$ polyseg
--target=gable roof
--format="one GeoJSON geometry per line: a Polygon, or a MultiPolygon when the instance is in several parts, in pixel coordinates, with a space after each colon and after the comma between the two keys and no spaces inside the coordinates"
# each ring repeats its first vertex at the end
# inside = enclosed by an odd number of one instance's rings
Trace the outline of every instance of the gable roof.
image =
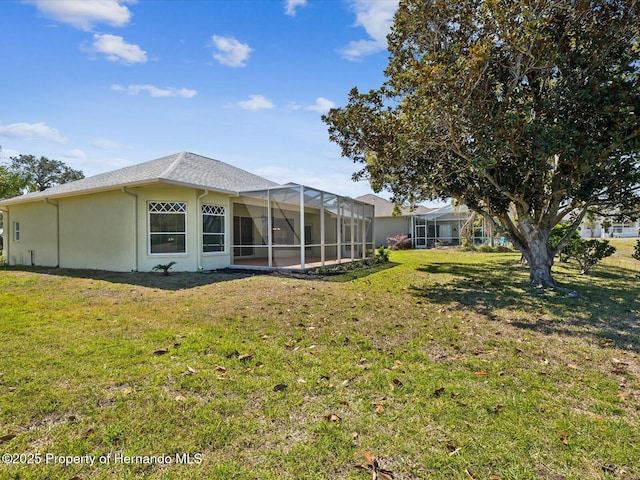
{"type": "MultiPolygon", "coordinates": [[[[393,217],[394,205],[393,203],[383,198],[373,194],[366,194],[356,198],[356,200],[364,202],[375,206],[375,217],[393,217]]],[[[434,210],[434,209],[423,206],[416,206],[413,210],[409,207],[401,207],[399,216],[406,216],[426,214],[434,210]]]]}
{"type": "Polygon", "coordinates": [[[276,183],[223,162],[188,152],[182,152],[175,154],[56,186],[44,190],[0,201],[0,205],[5,205],[61,197],[70,196],[144,185],[163,183],[234,194],[242,191],[263,189],[276,186],[276,183]]]}

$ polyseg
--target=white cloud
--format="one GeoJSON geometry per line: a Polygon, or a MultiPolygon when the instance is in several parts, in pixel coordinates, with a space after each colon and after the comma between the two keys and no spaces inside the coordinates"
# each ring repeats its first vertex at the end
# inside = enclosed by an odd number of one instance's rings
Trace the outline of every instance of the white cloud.
{"type": "Polygon", "coordinates": [[[314,111],[322,113],[327,113],[331,108],[335,108],[336,104],[330,100],[322,97],[318,97],[315,104],[304,107],[305,110],[314,111]]]}
{"type": "Polygon", "coordinates": [[[232,67],[242,67],[246,66],[250,54],[254,51],[248,44],[239,42],[239,41],[232,37],[225,37],[214,35],[212,38],[212,45],[218,50],[212,54],[214,58],[224,65],[232,67]]]}
{"type": "Polygon", "coordinates": [[[356,61],[367,55],[381,51],[386,49],[387,45],[386,36],[388,34],[393,23],[393,17],[398,7],[399,0],[383,0],[374,2],[369,0],[353,0],[352,7],[356,14],[356,20],[355,25],[363,27],[370,38],[350,42],[347,46],[340,51],[344,58],[352,61],[356,61]]]}
{"type": "Polygon", "coordinates": [[[126,87],[118,84],[111,85],[111,90],[126,93],[130,95],[136,95],[142,92],[147,92],[151,97],[162,98],[172,97],[185,98],[191,98],[197,95],[198,91],[184,88],[178,89],[170,87],[160,88],[150,84],[138,85],[130,85],[126,87]]]}
{"type": "Polygon", "coordinates": [[[79,159],[83,159],[87,157],[86,153],[83,151],[79,149],[74,149],[63,153],[63,156],[67,158],[79,159]]]}
{"type": "Polygon", "coordinates": [[[285,0],[285,14],[293,17],[294,16],[296,15],[296,10],[298,7],[302,7],[306,5],[307,4],[307,0],[285,0]]]}
{"type": "Polygon", "coordinates": [[[67,141],[57,130],[48,126],[44,123],[17,123],[5,126],[0,126],[0,136],[30,140],[43,140],[52,141],[58,143],[63,143],[67,141]]]}
{"type": "Polygon", "coordinates": [[[120,144],[114,141],[108,139],[102,138],[94,138],[91,143],[94,147],[104,150],[108,150],[121,148],[120,144]]]}
{"type": "Polygon", "coordinates": [[[254,110],[271,109],[275,107],[272,101],[261,95],[250,95],[249,100],[243,101],[238,102],[237,105],[241,108],[247,110],[254,110]]]}
{"type": "Polygon", "coordinates": [[[128,24],[132,15],[128,8],[123,4],[128,3],[135,3],[135,0],[82,0],[78,1],[66,0],[27,0],[27,3],[35,5],[38,11],[42,16],[65,23],[88,32],[96,24],[105,24],[114,27],[122,27],[128,24]]]}
{"type": "Polygon", "coordinates": [[[108,61],[126,63],[124,64],[145,63],[147,60],[146,52],[137,45],[125,42],[123,38],[119,36],[108,34],[94,34],[94,39],[93,48],[88,50],[106,55],[108,61]]]}

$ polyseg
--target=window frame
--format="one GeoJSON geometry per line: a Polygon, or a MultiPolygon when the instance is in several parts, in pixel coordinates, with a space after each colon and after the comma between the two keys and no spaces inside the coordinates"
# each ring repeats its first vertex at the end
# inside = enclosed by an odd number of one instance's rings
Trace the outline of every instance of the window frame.
{"type": "Polygon", "coordinates": [[[20,242],[20,222],[18,221],[14,221],[13,224],[13,240],[16,244],[20,242]]]}
{"type": "Polygon", "coordinates": [[[201,242],[201,251],[203,255],[218,255],[227,253],[227,227],[226,223],[227,215],[227,208],[223,205],[203,203],[200,208],[201,242]],[[213,217],[217,217],[221,218],[221,222],[222,232],[205,232],[205,223],[204,219],[205,215],[213,217]],[[222,238],[222,250],[210,251],[205,251],[205,236],[222,238]],[[212,211],[221,210],[222,214],[211,213],[205,212],[205,208],[212,211]]]}
{"type": "Polygon", "coordinates": [[[161,256],[165,257],[170,256],[188,256],[188,215],[188,203],[185,201],[147,201],[147,255],[157,257],[161,256]],[[152,232],[151,220],[153,214],[167,214],[184,215],[184,232],[152,232]],[[168,235],[166,234],[183,235],[184,237],[184,251],[178,252],[152,252],[152,237],[155,235],[168,235]],[[152,206],[156,205],[172,205],[174,206],[181,205],[182,211],[152,211],[152,206]]]}

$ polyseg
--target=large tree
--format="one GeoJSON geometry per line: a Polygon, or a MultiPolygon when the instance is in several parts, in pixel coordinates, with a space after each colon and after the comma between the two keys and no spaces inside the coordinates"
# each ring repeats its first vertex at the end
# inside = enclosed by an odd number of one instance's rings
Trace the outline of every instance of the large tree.
{"type": "Polygon", "coordinates": [[[29,183],[28,188],[31,191],[41,191],[53,186],[84,178],[83,171],[75,170],[58,160],[55,160],[42,156],[39,159],[32,155],[20,155],[11,158],[10,170],[16,174],[23,178],[27,178],[29,183]]]}
{"type": "Polygon", "coordinates": [[[632,0],[401,0],[388,41],[390,55],[384,85],[365,94],[352,89],[347,106],[331,110],[323,119],[328,124],[330,138],[341,146],[343,155],[365,165],[354,177],[369,179],[374,190],[391,190],[395,202],[413,203],[426,199],[456,199],[495,224],[520,249],[530,268],[530,283],[537,285],[555,285],[551,272],[554,257],[564,244],[564,240],[552,249],[547,242],[553,225],[570,220],[569,238],[588,211],[597,209],[626,210],[639,203],[640,99],[640,3],[632,0]]]}
{"type": "Polygon", "coordinates": [[[0,165],[0,199],[3,199],[15,196],[20,195],[24,189],[28,186],[28,182],[26,178],[12,171],[4,166],[0,165]]]}

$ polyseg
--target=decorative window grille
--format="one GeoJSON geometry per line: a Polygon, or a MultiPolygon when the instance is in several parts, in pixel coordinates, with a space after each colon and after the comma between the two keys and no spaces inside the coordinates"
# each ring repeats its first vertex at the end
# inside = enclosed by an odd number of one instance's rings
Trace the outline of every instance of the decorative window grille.
{"type": "Polygon", "coordinates": [[[207,204],[203,204],[201,209],[202,213],[202,243],[203,253],[222,252],[226,251],[225,238],[225,226],[226,210],[224,206],[213,205],[207,204]]]}
{"type": "Polygon", "coordinates": [[[186,253],[186,216],[187,206],[185,202],[148,202],[149,222],[149,250],[150,254],[165,254],[186,253]]]}

